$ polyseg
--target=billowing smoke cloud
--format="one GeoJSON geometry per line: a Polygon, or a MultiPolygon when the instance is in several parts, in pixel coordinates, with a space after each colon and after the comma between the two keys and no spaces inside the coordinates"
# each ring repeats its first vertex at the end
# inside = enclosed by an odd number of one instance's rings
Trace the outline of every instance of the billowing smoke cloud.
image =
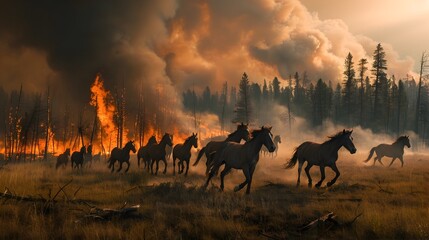
{"type": "MultiPolygon", "coordinates": [[[[199,90],[208,85],[217,89],[225,80],[234,86],[239,80],[243,71],[247,71],[251,81],[258,82],[278,76],[284,79],[296,71],[301,72],[306,71],[313,81],[320,77],[326,80],[336,81],[340,79],[345,56],[350,52],[358,59],[362,57],[370,58],[377,42],[366,37],[352,35],[342,20],[322,20],[312,14],[297,0],[276,1],[272,0],[246,0],[238,1],[216,0],[203,1],[193,0],[126,1],[9,1],[0,7],[0,46],[1,52],[0,63],[0,84],[7,87],[18,87],[10,81],[22,82],[25,87],[42,92],[48,82],[55,85],[63,92],[62,97],[81,105],[89,102],[89,88],[98,71],[102,73],[106,87],[113,92],[124,85],[127,90],[128,110],[135,110],[138,90],[142,84],[150,110],[159,111],[161,105],[168,109],[180,107],[180,93],[193,85],[199,90]]],[[[398,55],[389,44],[385,44],[389,67],[398,78],[410,71],[414,62],[410,59],[399,59],[398,55]]]]}

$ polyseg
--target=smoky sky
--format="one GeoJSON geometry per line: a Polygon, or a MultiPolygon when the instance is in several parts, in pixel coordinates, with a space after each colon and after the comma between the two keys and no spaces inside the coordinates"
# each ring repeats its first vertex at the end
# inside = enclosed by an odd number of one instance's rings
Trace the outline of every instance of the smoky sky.
{"type": "MultiPolygon", "coordinates": [[[[40,91],[49,82],[58,87],[66,97],[80,104],[88,103],[90,85],[98,72],[102,73],[107,88],[114,92],[116,87],[126,86],[128,101],[137,99],[140,83],[149,99],[157,98],[156,89],[163,91],[163,96],[177,99],[181,92],[192,86],[202,90],[207,85],[217,89],[226,81],[233,85],[238,82],[243,72],[247,72],[251,81],[260,83],[265,79],[271,80],[276,76],[284,80],[296,71],[301,72],[305,71],[313,81],[321,77],[325,80],[340,81],[344,57],[351,51],[357,60],[362,57],[370,58],[377,42],[364,36],[353,36],[341,20],[322,20],[312,14],[297,0],[276,1],[272,0],[229,1],[225,0],[189,1],[162,0],[152,1],[142,0],[112,1],[64,1],[46,0],[42,1],[6,1],[0,8],[0,48],[5,54],[0,55],[0,63],[17,62],[9,67],[0,68],[0,83],[4,85],[11,80],[33,87],[40,91]]],[[[411,69],[413,62],[409,59],[399,59],[392,46],[387,44],[389,66],[399,78],[411,69]]]]}

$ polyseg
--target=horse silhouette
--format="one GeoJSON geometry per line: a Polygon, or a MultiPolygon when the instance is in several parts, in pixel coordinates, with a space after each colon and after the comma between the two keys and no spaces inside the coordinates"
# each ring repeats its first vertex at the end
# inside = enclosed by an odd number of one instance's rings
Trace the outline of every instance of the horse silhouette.
{"type": "Polygon", "coordinates": [[[186,170],[185,175],[186,177],[189,169],[189,163],[191,156],[191,147],[198,148],[198,141],[197,134],[193,134],[189,137],[187,138],[183,144],[178,144],[174,146],[173,151],[173,174],[175,174],[175,171],[176,159],[179,159],[178,168],[178,174],[181,174],[184,170],[184,162],[186,162],[186,170]]]}
{"type": "Polygon", "coordinates": [[[136,153],[136,149],[134,143],[134,141],[128,141],[122,149],[117,147],[116,147],[111,151],[111,155],[108,161],[109,163],[109,167],[111,170],[111,172],[113,172],[115,163],[117,160],[120,164],[120,165],[117,171],[117,172],[121,171],[122,167],[122,165],[125,161],[127,164],[127,168],[125,171],[126,173],[129,169],[130,165],[129,158],[130,160],[130,151],[133,151],[133,153],[136,153]]]}
{"type": "Polygon", "coordinates": [[[221,173],[221,183],[220,187],[223,192],[224,186],[224,177],[229,173],[231,169],[241,169],[245,176],[246,180],[242,183],[236,186],[233,191],[237,192],[247,185],[246,195],[248,193],[249,195],[254,171],[259,159],[259,153],[263,144],[271,152],[275,151],[275,146],[272,138],[271,127],[262,127],[261,129],[252,131],[252,139],[243,144],[232,142],[225,142],[223,147],[219,151],[213,161],[214,163],[210,169],[209,175],[205,185],[207,187],[212,177],[216,175],[221,165],[225,164],[225,167],[221,173]]]}
{"type": "Polygon", "coordinates": [[[84,155],[86,152],[86,147],[84,146],[83,145],[78,153],[77,151],[73,152],[73,153],[71,157],[71,165],[72,169],[75,168],[80,169],[78,168],[82,169],[84,160],[84,155]],[[76,166],[73,166],[74,165],[76,166]]]}
{"type": "Polygon", "coordinates": [[[216,152],[222,148],[226,142],[234,142],[239,143],[242,139],[246,141],[250,140],[249,139],[249,135],[248,126],[247,124],[240,123],[242,124],[237,125],[237,129],[233,133],[229,134],[227,138],[223,141],[210,141],[206,146],[202,148],[198,154],[198,155],[197,159],[193,165],[194,166],[196,166],[200,160],[203,155],[205,154],[207,160],[206,161],[206,175],[209,171],[209,170],[212,166],[213,165],[212,160],[215,156],[216,152]]]}
{"type": "Polygon", "coordinates": [[[400,136],[394,143],[390,144],[380,144],[377,146],[372,148],[368,157],[364,162],[369,162],[372,157],[375,151],[376,155],[373,165],[375,165],[375,164],[377,160],[379,161],[382,166],[383,164],[381,161],[382,157],[386,156],[387,157],[392,157],[392,161],[389,165],[389,168],[397,158],[401,161],[401,167],[403,167],[404,161],[403,163],[404,146],[411,147],[410,141],[408,136],[400,136]]]}
{"type": "Polygon", "coordinates": [[[278,146],[281,142],[281,138],[280,135],[276,135],[273,140],[276,148],[274,152],[270,153],[269,152],[267,148],[264,146],[262,146],[261,151],[264,155],[269,154],[273,157],[274,157],[274,153],[276,158],[277,156],[278,150],[278,146]]]}
{"type": "Polygon", "coordinates": [[[91,144],[87,146],[86,153],[82,156],[84,156],[84,165],[88,166],[86,167],[91,167],[92,165],[93,156],[92,153],[92,146],[91,144]]]}
{"type": "Polygon", "coordinates": [[[165,174],[167,170],[166,151],[165,152],[166,145],[172,146],[172,138],[170,134],[166,133],[158,144],[153,144],[153,145],[149,147],[149,153],[148,155],[151,162],[151,173],[154,174],[153,167],[153,166],[156,162],[156,169],[155,176],[158,172],[159,166],[159,161],[163,161],[164,163],[164,169],[163,173],[165,174]]]}
{"type": "Polygon", "coordinates": [[[285,166],[288,169],[293,168],[297,162],[299,162],[298,171],[297,187],[300,183],[300,175],[303,164],[307,161],[307,165],[305,171],[308,178],[308,186],[312,187],[312,180],[309,172],[312,166],[315,165],[320,167],[321,177],[320,181],[315,186],[319,189],[325,178],[325,167],[330,167],[336,174],[334,178],[329,182],[327,184],[328,187],[332,186],[336,181],[340,175],[340,173],[336,165],[336,162],[338,158],[338,152],[340,148],[344,146],[353,155],[357,150],[353,144],[351,135],[354,130],[348,131],[344,130],[329,138],[331,139],[321,144],[312,142],[304,142],[296,148],[293,156],[285,166]]]}
{"type": "Polygon", "coordinates": [[[70,154],[70,148],[67,148],[64,153],[61,154],[57,157],[56,168],[57,169],[62,165],[66,166],[69,160],[70,154]]]}
{"type": "Polygon", "coordinates": [[[155,136],[151,136],[148,141],[146,145],[139,148],[137,155],[138,163],[138,167],[140,167],[140,161],[142,158],[144,165],[144,169],[148,169],[146,170],[149,171],[150,160],[148,154],[149,147],[153,145],[153,144],[157,144],[157,141],[155,136]]]}

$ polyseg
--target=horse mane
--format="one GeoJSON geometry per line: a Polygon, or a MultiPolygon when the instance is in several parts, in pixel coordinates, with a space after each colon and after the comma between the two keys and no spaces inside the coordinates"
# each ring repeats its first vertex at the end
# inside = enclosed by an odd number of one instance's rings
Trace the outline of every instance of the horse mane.
{"type": "Polygon", "coordinates": [[[261,127],[261,129],[258,129],[252,130],[251,135],[251,139],[248,141],[251,141],[259,135],[263,130],[267,130],[270,128],[266,127],[261,127]]]}
{"type": "Polygon", "coordinates": [[[329,140],[325,142],[328,142],[333,141],[343,136],[343,135],[351,133],[351,131],[345,130],[347,131],[342,130],[344,131],[340,131],[334,135],[328,136],[329,140]]]}
{"type": "Polygon", "coordinates": [[[398,137],[396,141],[393,143],[397,143],[403,140],[403,139],[407,139],[409,137],[405,136],[402,136],[398,137]]]}

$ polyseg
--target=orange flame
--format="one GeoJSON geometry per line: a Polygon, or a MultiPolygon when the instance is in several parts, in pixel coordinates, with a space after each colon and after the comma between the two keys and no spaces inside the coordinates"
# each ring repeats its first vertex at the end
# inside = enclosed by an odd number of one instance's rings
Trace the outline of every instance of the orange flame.
{"type": "Polygon", "coordinates": [[[98,118],[104,131],[109,135],[115,131],[114,117],[115,107],[111,102],[112,97],[109,91],[104,88],[104,85],[100,74],[97,74],[95,80],[90,89],[91,93],[91,100],[90,105],[96,107],[97,113],[98,118]]]}

